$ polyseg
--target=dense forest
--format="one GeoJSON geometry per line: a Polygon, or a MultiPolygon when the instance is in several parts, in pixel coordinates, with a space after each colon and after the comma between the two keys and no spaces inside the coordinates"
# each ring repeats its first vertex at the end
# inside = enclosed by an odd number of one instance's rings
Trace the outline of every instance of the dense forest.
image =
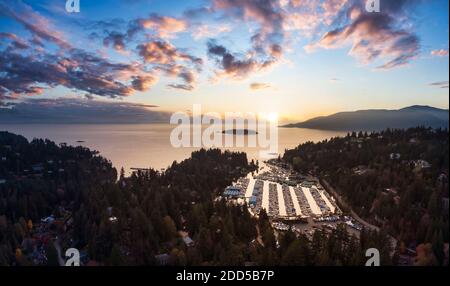
{"type": "Polygon", "coordinates": [[[105,184],[114,184],[118,174],[109,161],[82,147],[70,147],[63,144],[59,146],[48,140],[34,140],[30,143],[23,137],[0,131],[0,265],[16,263],[29,265],[30,263],[23,254],[27,252],[33,252],[35,248],[42,248],[42,252],[56,253],[51,243],[36,244],[37,239],[33,239],[32,235],[37,229],[42,218],[52,215],[63,216],[63,212],[74,209],[74,203],[81,201],[83,195],[105,184]]]}
{"type": "Polygon", "coordinates": [[[357,214],[374,224],[379,226],[398,240],[401,251],[418,249],[418,253],[425,248],[432,249],[433,256],[429,258],[431,264],[449,264],[444,255],[446,250],[448,256],[449,228],[449,198],[448,181],[449,159],[449,143],[448,130],[424,128],[414,128],[406,130],[388,130],[377,133],[352,133],[344,137],[334,138],[317,143],[308,142],[286,152],[283,159],[293,165],[296,170],[305,173],[310,172],[327,182],[345,199],[357,214]]]}
{"type": "Polygon", "coordinates": [[[65,249],[74,247],[80,250],[83,265],[351,265],[365,265],[365,249],[376,247],[381,251],[383,265],[391,264],[390,247],[386,233],[363,231],[360,238],[350,235],[343,225],[330,232],[316,231],[312,238],[290,232],[276,233],[264,211],[256,218],[251,216],[244,205],[237,205],[229,202],[219,196],[225,187],[238,178],[258,169],[257,163],[248,161],[245,153],[224,152],[216,149],[195,151],[190,158],[181,162],[175,162],[164,172],[149,169],[136,172],[126,178],[123,170],[118,174],[108,161],[94,152],[82,147],[59,146],[47,140],[34,140],[30,142],[20,136],[2,132],[0,136],[0,265],[59,265],[65,249]]]}

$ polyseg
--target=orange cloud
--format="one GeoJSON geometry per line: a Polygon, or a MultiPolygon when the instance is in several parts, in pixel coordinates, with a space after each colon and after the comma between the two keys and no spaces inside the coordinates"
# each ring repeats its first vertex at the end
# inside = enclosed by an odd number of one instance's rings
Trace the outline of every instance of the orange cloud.
{"type": "Polygon", "coordinates": [[[251,83],[250,85],[250,89],[253,90],[258,90],[267,89],[271,87],[272,86],[266,83],[251,83]]]}
{"type": "Polygon", "coordinates": [[[434,56],[445,57],[449,55],[449,51],[446,49],[440,49],[438,50],[433,50],[431,51],[431,55],[434,56]]]}

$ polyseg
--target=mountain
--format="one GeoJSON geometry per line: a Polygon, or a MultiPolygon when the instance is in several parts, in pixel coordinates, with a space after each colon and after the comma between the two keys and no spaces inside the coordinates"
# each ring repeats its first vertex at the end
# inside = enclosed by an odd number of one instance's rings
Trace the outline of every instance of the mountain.
{"type": "Polygon", "coordinates": [[[169,122],[170,114],[157,110],[157,106],[138,104],[121,101],[104,101],[80,99],[68,98],[60,98],[58,99],[30,99],[23,102],[17,103],[7,108],[0,108],[0,124],[32,124],[36,123],[49,124],[131,124],[156,123],[169,122]]]}
{"type": "Polygon", "coordinates": [[[304,128],[324,130],[355,131],[376,131],[390,128],[401,129],[420,126],[439,128],[448,128],[449,124],[449,111],[447,110],[426,106],[415,105],[397,110],[363,110],[351,112],[341,112],[328,116],[318,117],[299,123],[286,125],[281,127],[296,128],[304,128]]]}

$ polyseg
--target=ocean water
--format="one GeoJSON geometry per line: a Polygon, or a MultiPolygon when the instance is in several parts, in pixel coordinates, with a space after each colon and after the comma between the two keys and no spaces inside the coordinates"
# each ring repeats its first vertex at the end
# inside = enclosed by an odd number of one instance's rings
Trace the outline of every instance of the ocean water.
{"type": "MultiPolygon", "coordinates": [[[[66,143],[74,146],[81,145],[99,151],[101,155],[109,159],[118,170],[122,167],[129,173],[131,168],[150,168],[159,169],[166,168],[176,161],[181,161],[189,157],[191,153],[200,148],[174,148],[170,142],[170,134],[176,126],[167,124],[95,124],[91,125],[47,124],[0,124],[0,131],[7,131],[24,136],[30,140],[34,138],[46,138],[59,143],[66,143]]],[[[278,128],[278,153],[282,155],[285,149],[290,149],[308,141],[318,142],[333,137],[343,135],[347,132],[326,131],[309,129],[287,128],[278,128]]],[[[235,151],[241,151],[246,152],[249,159],[264,160],[260,155],[261,148],[246,147],[236,148],[220,148],[235,151]]]]}

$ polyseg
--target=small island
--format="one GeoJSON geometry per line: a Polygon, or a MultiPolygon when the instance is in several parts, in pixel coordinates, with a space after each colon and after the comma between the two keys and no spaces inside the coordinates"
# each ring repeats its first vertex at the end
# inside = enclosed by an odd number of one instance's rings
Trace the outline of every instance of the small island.
{"type": "Polygon", "coordinates": [[[230,130],[225,130],[221,133],[223,134],[230,135],[257,135],[258,133],[258,132],[254,130],[244,129],[234,129],[230,130]]]}

